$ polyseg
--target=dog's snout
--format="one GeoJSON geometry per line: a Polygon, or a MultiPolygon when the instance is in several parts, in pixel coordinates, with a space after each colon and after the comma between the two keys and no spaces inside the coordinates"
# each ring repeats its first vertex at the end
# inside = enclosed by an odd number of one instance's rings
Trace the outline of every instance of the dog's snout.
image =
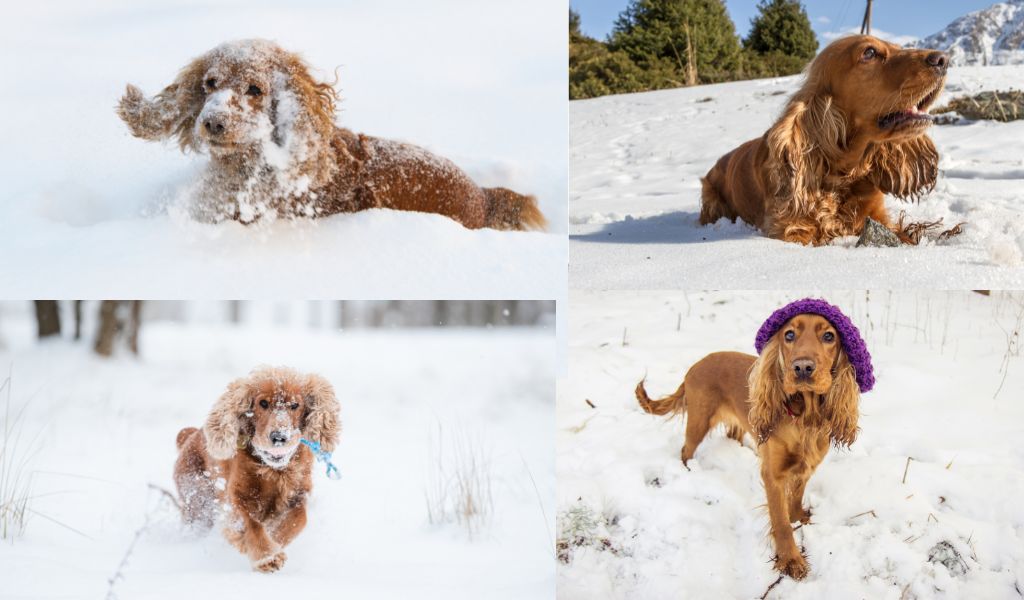
{"type": "Polygon", "coordinates": [[[288,440],[288,436],[284,433],[280,431],[274,431],[270,433],[270,440],[273,445],[276,446],[284,445],[288,440]]]}
{"type": "Polygon", "coordinates": [[[223,121],[217,118],[206,118],[203,122],[204,127],[207,132],[212,135],[219,135],[223,134],[225,127],[223,121]]]}
{"type": "Polygon", "coordinates": [[[942,72],[945,72],[949,63],[949,58],[944,52],[935,51],[926,55],[925,60],[928,65],[942,72]]]}
{"type": "Polygon", "coordinates": [[[794,373],[797,379],[806,379],[811,377],[815,369],[815,362],[811,359],[798,359],[793,361],[793,367],[794,373]]]}

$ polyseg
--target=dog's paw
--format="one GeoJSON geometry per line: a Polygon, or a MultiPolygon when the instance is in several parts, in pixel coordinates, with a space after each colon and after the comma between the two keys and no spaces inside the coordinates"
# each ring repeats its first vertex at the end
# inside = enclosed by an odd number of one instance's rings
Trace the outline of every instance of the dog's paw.
{"type": "Polygon", "coordinates": [[[257,571],[267,573],[275,572],[283,567],[287,559],[286,555],[282,550],[253,562],[253,568],[257,571]]]}
{"type": "Polygon", "coordinates": [[[809,567],[805,558],[802,555],[798,554],[794,556],[786,557],[779,556],[776,560],[775,568],[780,572],[796,580],[801,580],[809,573],[809,567]]]}
{"type": "Polygon", "coordinates": [[[801,507],[797,512],[791,515],[791,522],[795,522],[799,521],[800,523],[805,524],[809,523],[811,518],[811,514],[810,510],[801,507]]]}

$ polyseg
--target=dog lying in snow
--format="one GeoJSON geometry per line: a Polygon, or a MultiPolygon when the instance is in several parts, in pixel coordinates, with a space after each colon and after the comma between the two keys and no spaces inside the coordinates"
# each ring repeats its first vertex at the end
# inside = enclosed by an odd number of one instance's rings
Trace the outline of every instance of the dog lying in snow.
{"type": "Polygon", "coordinates": [[[230,383],[211,411],[203,428],[187,427],[178,432],[176,441],[179,453],[174,469],[174,479],[180,496],[183,519],[191,525],[208,530],[219,516],[224,516],[224,536],[249,558],[255,571],[271,572],[281,569],[286,560],[284,549],[306,526],[305,500],[312,487],[311,471],[314,460],[313,452],[299,441],[303,438],[318,443],[325,452],[332,452],[340,431],[339,408],[332,386],[323,377],[313,374],[303,375],[287,367],[262,367],[230,383]]]}
{"type": "Polygon", "coordinates": [[[414,146],[353,133],[334,124],[337,94],[331,85],[314,80],[302,59],[266,40],[247,40],[223,44],[190,62],[170,85],[150,100],[137,87],[128,85],[116,111],[134,136],[151,141],[176,137],[183,151],[208,151],[212,161],[198,190],[198,215],[213,221],[231,219],[250,224],[267,215],[286,217],[317,217],[372,208],[383,208],[443,214],[470,228],[521,230],[546,228],[546,221],[534,198],[502,188],[480,188],[453,163],[414,146]]]}

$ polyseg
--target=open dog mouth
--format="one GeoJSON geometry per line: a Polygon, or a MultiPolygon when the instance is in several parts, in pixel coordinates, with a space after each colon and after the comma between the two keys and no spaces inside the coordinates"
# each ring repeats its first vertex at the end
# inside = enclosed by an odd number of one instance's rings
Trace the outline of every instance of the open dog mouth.
{"type": "Polygon", "coordinates": [[[288,449],[272,450],[265,450],[254,446],[253,451],[256,457],[260,459],[265,464],[273,468],[278,469],[282,468],[288,464],[298,448],[298,445],[288,449]]]}
{"type": "Polygon", "coordinates": [[[878,119],[878,126],[882,129],[893,129],[911,126],[928,125],[934,120],[933,116],[927,113],[928,109],[938,96],[943,82],[941,80],[919,100],[907,109],[886,114],[878,119]]]}

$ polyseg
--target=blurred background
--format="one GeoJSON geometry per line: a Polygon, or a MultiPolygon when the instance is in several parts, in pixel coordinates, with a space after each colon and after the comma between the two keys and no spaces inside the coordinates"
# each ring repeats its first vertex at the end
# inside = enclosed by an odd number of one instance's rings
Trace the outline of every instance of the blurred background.
{"type": "Polygon", "coordinates": [[[553,301],[300,301],[296,302],[170,301],[20,301],[0,303],[0,574],[4,582],[0,597],[181,598],[203,588],[201,596],[231,598],[259,590],[260,596],[331,595],[382,598],[549,598],[554,588],[554,412],[556,345],[553,301]],[[283,365],[324,376],[333,386],[341,407],[342,435],[331,459],[343,476],[340,481],[327,480],[322,463],[315,465],[307,529],[287,548],[288,564],[272,578],[258,573],[216,530],[202,537],[185,529],[163,490],[174,496],[175,435],[184,427],[201,425],[228,384],[261,364],[283,365]]]}
{"type": "Polygon", "coordinates": [[[261,326],[328,331],[333,330],[468,327],[531,327],[554,328],[555,301],[504,300],[498,301],[281,301],[125,301],[37,300],[29,302],[0,302],[0,344],[4,343],[5,332],[24,340],[34,329],[37,339],[62,338],[89,343],[98,354],[109,357],[120,345],[133,354],[139,354],[140,333],[150,323],[238,326],[261,326]]]}

